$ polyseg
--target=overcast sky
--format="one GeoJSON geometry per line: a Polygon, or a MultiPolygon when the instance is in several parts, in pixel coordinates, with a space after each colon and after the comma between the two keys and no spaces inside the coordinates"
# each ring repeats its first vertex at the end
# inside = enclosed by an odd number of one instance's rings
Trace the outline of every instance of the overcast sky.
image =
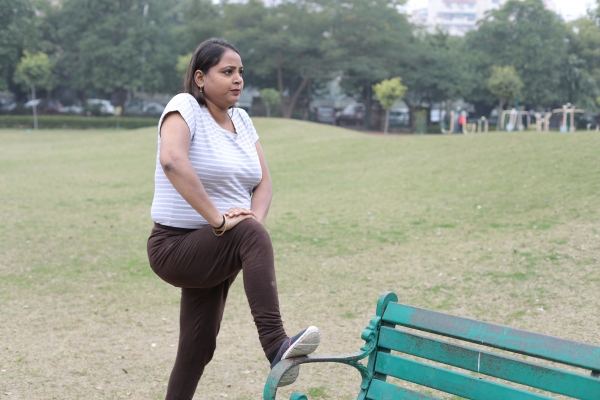
{"type": "MultiPolygon", "coordinates": [[[[563,16],[564,19],[568,21],[575,19],[581,16],[585,15],[587,9],[591,7],[596,3],[592,0],[553,0],[556,7],[556,12],[563,16]]],[[[428,5],[428,0],[408,0],[407,9],[410,10],[421,8],[426,8],[428,5]]]]}

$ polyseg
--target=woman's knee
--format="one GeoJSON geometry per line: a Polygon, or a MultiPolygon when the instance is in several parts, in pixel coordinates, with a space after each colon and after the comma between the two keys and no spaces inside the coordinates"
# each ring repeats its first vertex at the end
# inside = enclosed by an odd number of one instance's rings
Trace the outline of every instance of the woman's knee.
{"type": "Polygon", "coordinates": [[[253,253],[258,252],[264,255],[264,251],[270,254],[273,252],[271,239],[269,234],[263,225],[259,222],[253,219],[248,219],[243,221],[239,224],[241,229],[240,230],[242,246],[242,251],[246,250],[253,253]]]}
{"type": "Polygon", "coordinates": [[[244,228],[245,234],[247,231],[247,236],[254,238],[261,241],[268,242],[270,245],[271,241],[270,236],[263,224],[253,218],[249,218],[239,223],[239,225],[244,228]]]}

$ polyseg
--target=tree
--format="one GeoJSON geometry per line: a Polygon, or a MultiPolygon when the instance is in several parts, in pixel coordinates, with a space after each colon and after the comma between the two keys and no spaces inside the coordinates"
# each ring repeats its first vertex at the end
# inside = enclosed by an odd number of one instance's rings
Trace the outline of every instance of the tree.
{"type": "MultiPolygon", "coordinates": [[[[463,38],[451,37],[443,31],[437,31],[433,34],[417,32],[413,39],[411,51],[407,52],[397,72],[403,77],[403,81],[409,88],[404,98],[410,110],[411,127],[416,128],[416,112],[424,105],[430,106],[434,103],[446,102],[462,98],[471,91],[473,83],[471,66],[465,60],[464,53],[463,38]]],[[[430,118],[426,118],[427,123],[430,118]]]]}
{"type": "Polygon", "coordinates": [[[473,74],[471,75],[476,84],[465,99],[471,102],[485,102],[493,105],[497,99],[489,90],[486,84],[491,66],[512,65],[526,88],[521,99],[528,107],[551,107],[561,104],[565,96],[560,90],[562,77],[567,56],[567,29],[556,13],[545,8],[541,0],[508,0],[500,9],[490,10],[478,24],[478,29],[468,32],[465,37],[468,61],[472,66],[473,74]]]}
{"type": "Polygon", "coordinates": [[[595,100],[600,94],[600,5],[599,2],[597,10],[590,10],[587,16],[573,21],[568,24],[570,34],[569,41],[569,50],[570,54],[566,64],[565,73],[565,78],[566,90],[569,95],[568,101],[591,112],[598,112],[600,104],[595,100]]]}
{"type": "Polygon", "coordinates": [[[373,89],[382,106],[386,111],[384,131],[384,134],[387,135],[389,122],[389,111],[390,109],[396,101],[402,99],[407,89],[407,87],[403,85],[400,77],[394,77],[396,78],[381,81],[380,83],[373,85],[373,89]]]}
{"type": "Polygon", "coordinates": [[[324,11],[314,8],[314,4],[303,1],[283,1],[272,7],[266,7],[260,0],[249,0],[246,4],[228,3],[224,8],[228,28],[224,33],[240,50],[246,73],[245,81],[248,85],[259,87],[276,87],[279,93],[281,111],[283,118],[291,118],[303,92],[314,77],[328,76],[332,78],[332,72],[337,67],[330,61],[329,44],[330,40],[324,33],[327,27],[324,11]]]}
{"type": "Polygon", "coordinates": [[[500,66],[493,66],[491,75],[488,80],[487,86],[491,93],[499,99],[498,116],[497,128],[498,130],[501,115],[504,104],[509,101],[518,99],[521,95],[523,84],[516,72],[514,67],[510,66],[498,67],[500,66]]]}
{"type": "Polygon", "coordinates": [[[173,92],[179,82],[175,74],[176,54],[169,18],[173,0],[123,0],[118,2],[110,0],[66,0],[57,16],[57,35],[61,50],[61,55],[58,61],[62,75],[62,82],[83,93],[92,92],[115,95],[119,104],[123,107],[128,91],[141,90],[152,92],[160,91],[173,92]]]}
{"type": "Polygon", "coordinates": [[[277,106],[280,102],[280,98],[279,93],[277,90],[270,88],[265,88],[260,91],[262,101],[265,105],[266,109],[267,117],[271,117],[271,107],[277,106]]]}
{"type": "Polygon", "coordinates": [[[402,0],[321,0],[322,9],[329,21],[323,33],[329,40],[327,50],[328,57],[335,73],[341,77],[340,85],[350,95],[365,101],[367,113],[367,125],[370,120],[369,114],[371,109],[372,88],[373,84],[397,75],[404,76],[404,70],[400,69],[411,56],[413,39],[411,26],[403,13],[399,12],[399,7],[406,2],[402,0]]]}
{"type": "Polygon", "coordinates": [[[173,36],[176,40],[171,44],[177,48],[179,54],[185,54],[189,52],[193,52],[201,42],[212,37],[222,37],[224,26],[224,16],[221,6],[210,0],[179,0],[173,4],[171,21],[173,24],[173,36]]]}
{"type": "Polygon", "coordinates": [[[177,74],[180,78],[182,82],[184,82],[186,73],[189,65],[190,64],[193,53],[192,54],[191,52],[184,55],[180,56],[177,57],[177,62],[175,68],[177,74]]]}
{"type": "MultiPolygon", "coordinates": [[[[52,66],[50,59],[45,53],[30,54],[26,49],[24,55],[21,59],[16,69],[14,77],[15,82],[27,85],[31,91],[31,100],[36,100],[36,84],[42,86],[51,74],[52,66]]],[[[33,108],[34,125],[34,129],[38,129],[37,112],[37,107],[34,103],[33,108]]]]}
{"type": "MultiPolygon", "coordinates": [[[[35,25],[35,14],[33,8],[28,0],[0,0],[0,90],[12,89],[13,79],[15,69],[20,60],[24,49],[35,51],[34,47],[36,34],[35,25]]],[[[13,88],[18,90],[18,85],[13,88]]]]}

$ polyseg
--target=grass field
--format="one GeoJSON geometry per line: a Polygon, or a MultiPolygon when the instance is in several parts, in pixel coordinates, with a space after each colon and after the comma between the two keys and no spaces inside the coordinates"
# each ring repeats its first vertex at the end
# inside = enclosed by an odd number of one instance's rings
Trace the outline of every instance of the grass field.
{"type": "MultiPolygon", "coordinates": [[[[377,298],[385,290],[394,290],[402,302],[567,338],[598,344],[600,263],[600,135],[594,132],[560,133],[506,133],[469,136],[390,136],[368,135],[328,126],[295,121],[256,119],[256,125],[271,170],[275,194],[267,224],[274,243],[281,305],[287,331],[292,334],[310,324],[319,326],[324,337],[318,354],[350,353],[361,347],[360,333],[374,312],[377,298]]],[[[152,224],[149,215],[157,136],[154,128],[131,131],[0,131],[0,216],[3,224],[0,245],[0,395],[8,399],[163,399],[177,344],[179,291],[156,278],[148,267],[144,246],[152,224]]],[[[259,399],[269,368],[260,348],[239,278],[230,296],[215,357],[201,380],[196,399],[259,399]]],[[[351,399],[358,393],[359,373],[340,366],[304,366],[299,381],[281,393],[302,389],[314,398],[351,399]]]]}

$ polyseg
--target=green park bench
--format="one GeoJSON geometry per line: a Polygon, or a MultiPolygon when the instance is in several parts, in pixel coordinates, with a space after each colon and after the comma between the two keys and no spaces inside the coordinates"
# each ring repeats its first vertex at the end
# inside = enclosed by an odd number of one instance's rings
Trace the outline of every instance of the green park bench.
{"type": "MultiPolygon", "coordinates": [[[[376,314],[361,335],[366,344],[356,353],[333,356],[309,356],[283,360],[272,369],[264,388],[264,400],[275,400],[278,383],[283,374],[293,366],[306,363],[333,362],[353,366],[360,372],[362,379],[357,399],[440,399],[432,394],[419,392],[403,387],[402,382],[406,381],[464,398],[488,400],[499,399],[517,400],[526,399],[550,399],[548,392],[580,399],[600,399],[600,347],[588,344],[447,314],[401,304],[394,293],[386,292],[379,298],[376,314]],[[529,361],[529,357],[552,361],[553,367],[529,361]],[[386,377],[397,377],[400,383],[386,382],[386,377]],[[358,361],[368,357],[366,366],[358,361]],[[456,339],[451,342],[439,337],[456,339]],[[437,336],[425,335],[419,332],[426,332],[437,336]],[[498,378],[492,381],[483,376],[498,378]],[[464,342],[476,344],[478,349],[464,342]],[[441,367],[442,363],[453,368],[441,367]]],[[[304,394],[296,392],[292,395],[291,400],[307,400],[304,394]]]]}

